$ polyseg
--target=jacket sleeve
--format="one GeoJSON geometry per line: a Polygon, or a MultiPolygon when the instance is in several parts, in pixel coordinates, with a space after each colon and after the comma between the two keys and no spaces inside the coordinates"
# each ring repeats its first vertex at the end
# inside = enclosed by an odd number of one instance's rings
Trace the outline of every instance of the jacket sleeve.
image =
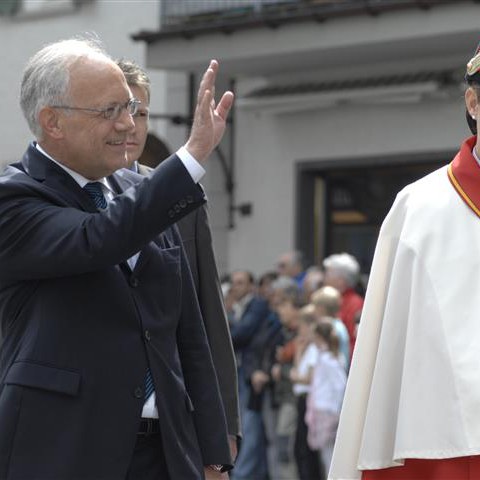
{"type": "Polygon", "coordinates": [[[89,272],[122,262],[137,252],[160,232],[204,202],[203,190],[193,181],[178,157],[173,156],[155,170],[153,174],[114,198],[103,212],[87,212],[66,203],[56,191],[11,166],[0,180],[0,280],[16,281],[58,277],[89,272]]]}

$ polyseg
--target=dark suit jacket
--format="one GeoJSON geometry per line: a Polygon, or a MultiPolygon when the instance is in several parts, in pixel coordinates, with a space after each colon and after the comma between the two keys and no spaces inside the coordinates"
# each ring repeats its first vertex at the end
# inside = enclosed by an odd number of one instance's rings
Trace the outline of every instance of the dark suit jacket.
{"type": "Polygon", "coordinates": [[[8,167],[0,180],[0,317],[3,340],[0,356],[0,478],[11,480],[124,480],[131,459],[144,400],[144,381],[148,364],[154,379],[164,452],[171,477],[176,480],[203,479],[203,464],[229,463],[230,458],[223,409],[208,344],[190,274],[177,229],[168,226],[204,202],[202,191],[192,180],[179,158],[173,155],[148,178],[133,186],[132,172],[114,174],[110,179],[120,192],[104,212],[97,212],[91,200],[72,178],[31,145],[20,164],[8,167]],[[132,273],[125,261],[138,251],[142,252],[132,273]]]}
{"type": "MultiPolygon", "coordinates": [[[[242,359],[243,373],[245,376],[245,381],[251,386],[251,377],[255,371],[262,371],[270,376],[271,368],[276,361],[275,356],[277,347],[283,343],[284,339],[284,334],[281,322],[276,312],[270,311],[267,317],[262,323],[260,327],[256,333],[242,359]]],[[[262,407],[264,391],[257,393],[251,388],[248,409],[261,411],[262,407]]],[[[278,408],[273,393],[273,383],[269,382],[265,387],[271,389],[272,393],[271,397],[272,403],[271,407],[278,408]]]]}
{"type": "MultiPolygon", "coordinates": [[[[215,258],[213,249],[211,232],[209,224],[207,207],[205,203],[199,208],[182,218],[177,223],[191,270],[208,339],[223,401],[229,434],[237,436],[240,434],[240,426],[237,383],[237,374],[233,350],[215,258]]],[[[141,175],[149,175],[153,169],[138,163],[138,170],[141,175]]]]}
{"type": "Polygon", "coordinates": [[[236,352],[243,352],[248,348],[256,334],[260,329],[270,312],[268,304],[266,301],[258,297],[254,297],[247,305],[240,320],[231,327],[231,334],[234,347],[236,352]]]}

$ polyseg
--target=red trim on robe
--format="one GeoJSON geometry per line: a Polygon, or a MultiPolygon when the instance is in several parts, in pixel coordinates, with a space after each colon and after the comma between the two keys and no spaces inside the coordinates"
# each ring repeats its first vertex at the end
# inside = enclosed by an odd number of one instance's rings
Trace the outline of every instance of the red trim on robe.
{"type": "Polygon", "coordinates": [[[405,460],[405,465],[400,467],[391,467],[385,469],[362,471],[362,480],[476,480],[480,479],[480,456],[469,456],[449,459],[428,460],[424,459],[409,459],[405,460]]]}
{"type": "Polygon", "coordinates": [[[473,155],[472,151],[476,144],[477,137],[473,136],[464,141],[460,150],[448,167],[448,176],[451,183],[461,198],[476,215],[480,217],[480,167],[473,155]]]}

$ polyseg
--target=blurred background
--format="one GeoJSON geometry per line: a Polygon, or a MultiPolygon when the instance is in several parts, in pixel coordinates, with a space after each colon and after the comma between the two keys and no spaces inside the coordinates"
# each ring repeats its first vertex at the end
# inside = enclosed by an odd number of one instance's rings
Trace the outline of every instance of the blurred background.
{"type": "Polygon", "coordinates": [[[44,44],[88,31],[99,36],[112,56],[132,59],[145,67],[152,79],[151,132],[175,151],[187,138],[199,78],[211,58],[219,59],[221,71],[217,91],[233,89],[238,97],[225,139],[211,158],[204,184],[210,203],[211,222],[220,274],[244,267],[257,274],[272,268],[280,252],[296,249],[304,253],[307,264],[320,264],[322,259],[335,252],[349,252],[358,259],[363,273],[368,274],[379,227],[400,188],[450,160],[468,131],[464,117],[463,78],[465,67],[480,39],[480,5],[479,1],[385,0],[0,0],[0,37],[2,68],[0,85],[2,130],[1,166],[20,159],[31,137],[18,105],[20,82],[25,61],[44,44]]]}

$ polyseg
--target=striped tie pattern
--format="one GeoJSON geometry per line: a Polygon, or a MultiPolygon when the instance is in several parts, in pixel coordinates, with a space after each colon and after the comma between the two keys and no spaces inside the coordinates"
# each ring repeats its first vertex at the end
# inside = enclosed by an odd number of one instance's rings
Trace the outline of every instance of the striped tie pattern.
{"type": "Polygon", "coordinates": [[[82,188],[86,191],[93,201],[98,210],[102,210],[107,208],[107,202],[103,193],[102,184],[99,182],[89,182],[82,188]]]}
{"type": "Polygon", "coordinates": [[[147,370],[145,382],[145,400],[147,400],[151,395],[154,391],[154,385],[153,380],[150,369],[148,368],[147,370]]]}

